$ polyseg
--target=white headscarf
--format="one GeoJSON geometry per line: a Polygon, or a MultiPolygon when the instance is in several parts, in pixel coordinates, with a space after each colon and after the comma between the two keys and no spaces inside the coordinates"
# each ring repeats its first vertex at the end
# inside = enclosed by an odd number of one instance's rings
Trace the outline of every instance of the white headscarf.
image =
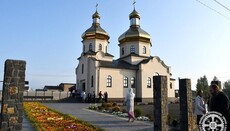
{"type": "Polygon", "coordinates": [[[134,99],[135,95],[133,92],[133,89],[131,88],[129,88],[127,93],[126,96],[126,100],[130,99],[128,100],[133,99],[134,99]]]}

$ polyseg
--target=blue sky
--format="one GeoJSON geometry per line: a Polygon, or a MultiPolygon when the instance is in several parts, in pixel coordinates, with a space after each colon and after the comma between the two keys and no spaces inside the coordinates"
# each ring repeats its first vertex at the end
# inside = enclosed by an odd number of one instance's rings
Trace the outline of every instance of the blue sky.
{"type": "MultiPolygon", "coordinates": [[[[118,37],[129,28],[129,15],[133,9],[132,0],[117,0],[115,1],[109,0],[38,0],[0,0],[0,81],[3,80],[4,68],[4,63],[6,59],[14,59],[25,60],[27,63],[26,76],[26,80],[30,81],[30,87],[34,89],[38,88],[42,88],[46,85],[57,85],[62,82],[71,83],[76,82],[75,69],[78,63],[77,59],[80,55],[82,51],[81,34],[92,25],[92,15],[96,10],[95,6],[98,2],[98,11],[101,16],[101,26],[110,36],[110,42],[108,50],[117,59],[119,56],[118,37]]],[[[153,56],[159,56],[171,69],[174,78],[190,78],[192,81],[192,88],[195,89],[196,82],[199,77],[206,75],[210,83],[215,75],[223,82],[230,79],[230,36],[230,11],[227,9],[230,8],[230,1],[226,0],[217,0],[227,8],[225,8],[213,0],[136,0],[136,10],[141,14],[141,27],[151,35],[152,46],[151,51],[153,56]]],[[[0,84],[1,89],[3,84],[0,84]]]]}

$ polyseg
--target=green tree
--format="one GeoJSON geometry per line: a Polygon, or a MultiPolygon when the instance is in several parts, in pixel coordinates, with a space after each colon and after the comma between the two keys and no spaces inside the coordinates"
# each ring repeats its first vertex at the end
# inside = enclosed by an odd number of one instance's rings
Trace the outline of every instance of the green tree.
{"type": "Polygon", "coordinates": [[[204,91],[203,92],[203,96],[205,99],[209,98],[210,95],[208,82],[207,78],[204,74],[204,76],[199,78],[197,81],[196,87],[197,91],[200,90],[204,91]]]}
{"type": "Polygon", "coordinates": [[[230,97],[230,80],[229,80],[225,82],[224,83],[223,87],[223,91],[227,96],[228,94],[229,99],[230,97]]]}
{"type": "Polygon", "coordinates": [[[219,81],[217,77],[215,76],[214,75],[213,81],[219,81]]]}

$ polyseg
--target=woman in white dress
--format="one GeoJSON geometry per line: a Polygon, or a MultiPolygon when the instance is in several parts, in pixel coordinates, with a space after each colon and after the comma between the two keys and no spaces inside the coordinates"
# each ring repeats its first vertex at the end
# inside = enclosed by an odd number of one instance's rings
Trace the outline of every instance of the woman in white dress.
{"type": "Polygon", "coordinates": [[[129,122],[132,118],[132,123],[135,119],[134,110],[134,102],[135,94],[133,93],[133,89],[131,88],[130,87],[126,95],[125,100],[126,106],[127,106],[128,120],[129,122]]]}

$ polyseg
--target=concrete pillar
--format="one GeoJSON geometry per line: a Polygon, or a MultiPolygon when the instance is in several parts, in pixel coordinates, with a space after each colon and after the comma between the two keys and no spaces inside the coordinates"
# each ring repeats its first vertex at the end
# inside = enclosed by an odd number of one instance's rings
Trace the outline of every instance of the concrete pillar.
{"type": "Polygon", "coordinates": [[[167,83],[167,77],[165,76],[154,76],[153,79],[154,99],[154,131],[168,131],[168,124],[167,126],[168,120],[168,97],[167,88],[168,90],[167,83]]]}
{"type": "Polygon", "coordinates": [[[13,131],[22,130],[22,126],[23,116],[22,118],[23,112],[23,94],[25,86],[25,77],[26,63],[25,61],[15,60],[6,60],[5,63],[4,77],[3,86],[2,98],[1,115],[1,122],[0,127],[1,131],[13,131]]]}
{"type": "Polygon", "coordinates": [[[179,89],[180,105],[180,129],[184,131],[192,131],[195,126],[194,124],[194,120],[192,104],[192,97],[191,84],[191,80],[189,79],[179,79],[179,89]]]}

